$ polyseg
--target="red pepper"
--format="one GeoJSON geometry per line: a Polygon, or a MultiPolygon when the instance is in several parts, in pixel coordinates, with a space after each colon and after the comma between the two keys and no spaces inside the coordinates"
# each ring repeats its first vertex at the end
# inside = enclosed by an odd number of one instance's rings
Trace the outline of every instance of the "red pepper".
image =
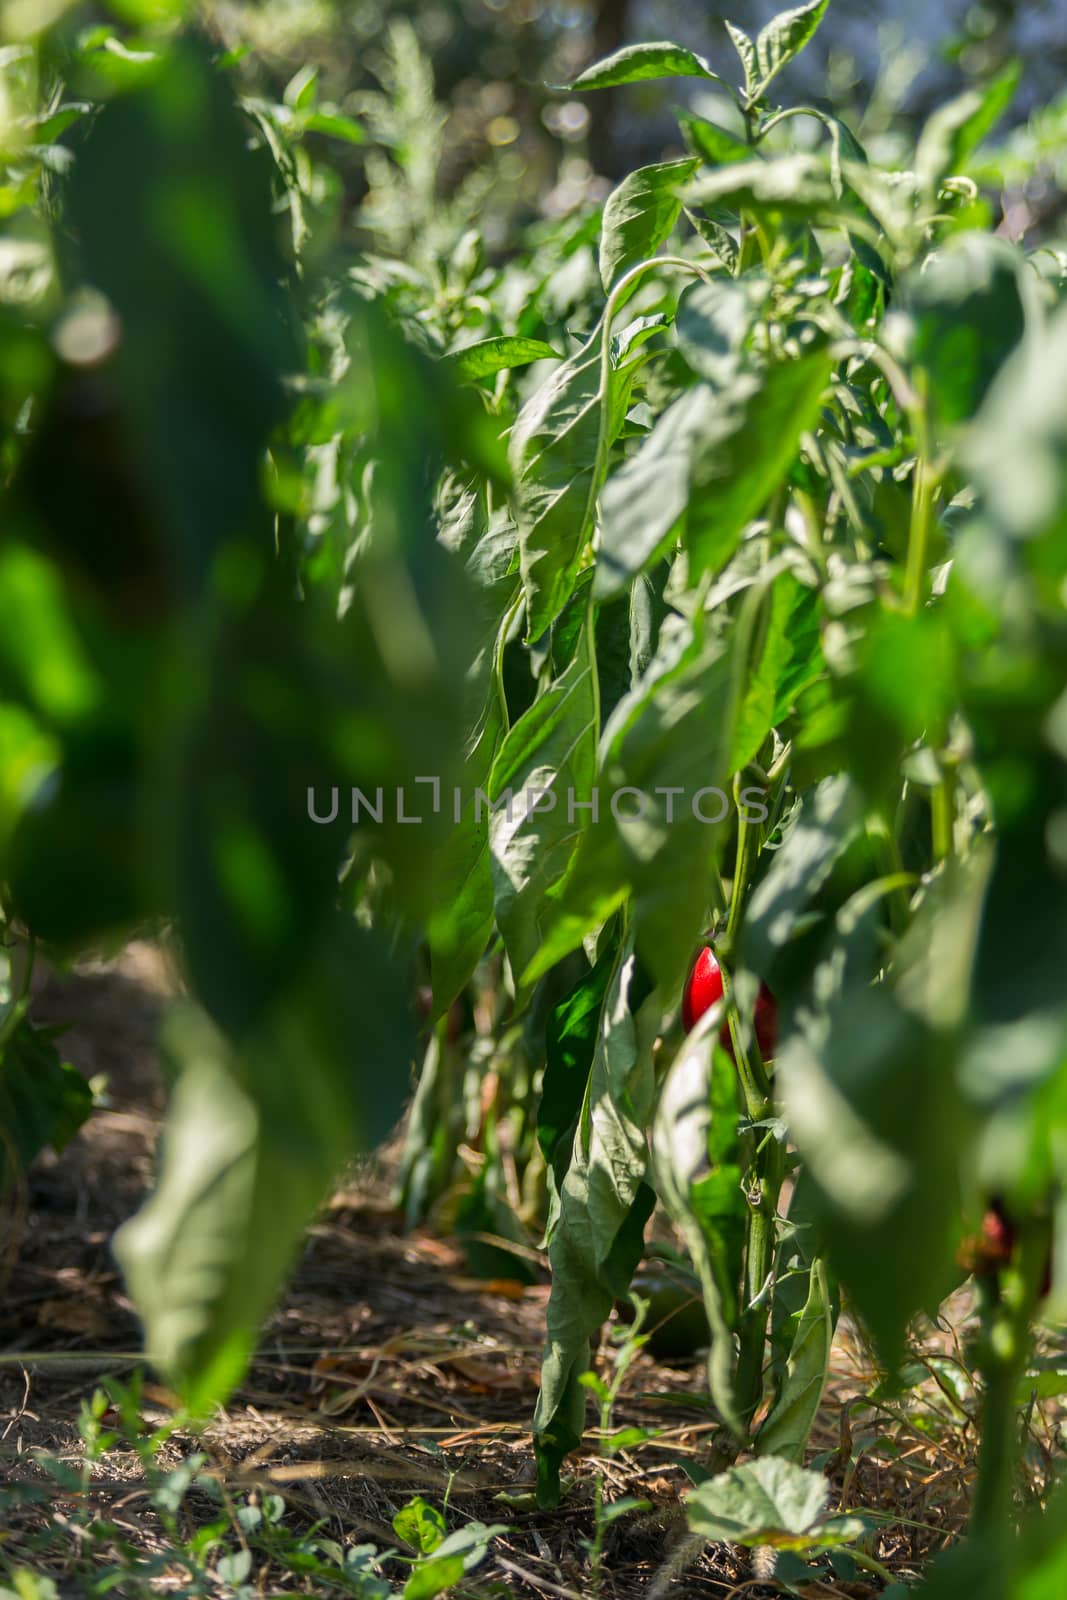
{"type": "MultiPolygon", "coordinates": [[[[724,994],[721,968],[710,946],[705,946],[699,951],[687,978],[683,995],[682,1018],[685,1031],[690,1032],[701,1018],[724,994]]],[[[773,1058],[777,1040],[777,1002],[766,984],[761,983],[753,1013],[755,1033],[761,1057],[765,1060],[773,1058]]],[[[728,1025],[725,1021],[720,1031],[720,1041],[733,1059],[734,1051],[728,1025]]]]}

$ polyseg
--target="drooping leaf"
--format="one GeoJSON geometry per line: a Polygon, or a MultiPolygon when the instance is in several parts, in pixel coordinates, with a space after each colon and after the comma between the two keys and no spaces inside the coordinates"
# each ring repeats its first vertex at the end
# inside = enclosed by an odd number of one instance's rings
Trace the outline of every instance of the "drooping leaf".
{"type": "Polygon", "coordinates": [[[573,1135],[584,1097],[599,1030],[605,991],[615,969],[615,950],[609,947],[552,1012],[546,1031],[546,1062],[538,1111],[538,1138],[545,1158],[561,1186],[572,1153],[573,1135]]]}
{"type": "Polygon", "coordinates": [[[384,954],[376,936],[341,918],[274,1006],[263,1030],[236,1053],[195,1007],[175,1011],[163,1040],[178,1078],[166,1120],[159,1183],[144,1207],[116,1236],[115,1251],[145,1326],[148,1355],[198,1416],[225,1399],[242,1376],[260,1328],[299,1246],[303,1231],[343,1161],[385,1136],[399,1112],[407,1086],[413,1031],[403,977],[384,954]]]}
{"type": "Polygon", "coordinates": [[[598,779],[599,817],[586,828],[570,869],[546,904],[542,944],[526,974],[527,983],[579,945],[586,934],[603,923],[631,891],[640,954],[666,992],[681,981],[711,895],[713,865],[722,846],[730,802],[725,787],[737,692],[730,641],[708,632],[702,611],[690,622],[671,617],[662,624],[656,653],[634,688],[620,701],[603,731],[598,779]]]}
{"type": "MultiPolygon", "coordinates": [[[[1062,465],[1067,457],[1067,398],[1058,379],[1067,351],[1067,307],[1062,306],[1042,325],[1040,337],[1025,339],[994,375],[965,446],[965,464],[980,489],[983,503],[998,529],[1011,538],[1035,541],[1057,531],[1067,503],[1067,476],[1062,465]]],[[[972,542],[988,569],[993,553],[977,531],[972,542]]],[[[985,363],[979,357],[976,367],[981,372],[985,363]]]]}
{"type": "Polygon", "coordinates": [[[582,1439],[586,1392],[578,1380],[589,1364],[589,1339],[608,1312],[613,1296],[623,1294],[641,1253],[643,1232],[654,1198],[644,1179],[648,1159],[647,1132],[655,1091],[651,1049],[659,1014],[654,1002],[642,1009],[643,994],[631,945],[624,945],[617,954],[603,1003],[598,1034],[569,1164],[559,1189],[558,1213],[548,1247],[552,1273],[546,1346],[534,1426],[538,1460],[538,1502],[549,1507],[558,1501],[560,1462],[582,1439]]]}
{"type": "Polygon", "coordinates": [[[687,209],[686,214],[689,221],[713,254],[719,265],[732,275],[736,273],[740,252],[737,242],[727,228],[712,218],[687,209]]]}
{"type": "Polygon", "coordinates": [[[720,1019],[716,1016],[713,1026],[703,1026],[686,1041],[671,1067],[661,1093],[651,1137],[657,1193],[681,1235],[698,1274],[711,1337],[707,1360],[710,1396],[721,1418],[742,1438],[744,1429],[735,1387],[738,1298],[744,1230],[744,1207],[737,1141],[737,1090],[733,1066],[713,1048],[720,1019]]]}
{"type": "Polygon", "coordinates": [[[491,769],[499,749],[501,734],[500,708],[493,693],[463,768],[465,802],[435,851],[431,865],[436,890],[428,928],[433,996],[433,1019],[445,1015],[470,978],[489,941],[493,925],[493,878],[489,842],[489,815],[476,810],[471,795],[487,790],[491,769]]]}
{"type": "Polygon", "coordinates": [[[804,1015],[782,1044],[775,1064],[789,1126],[815,1186],[815,1205],[832,1263],[874,1335],[887,1366],[899,1359],[906,1324],[919,1310],[932,1310],[956,1282],[955,1254],[960,1230],[957,1170],[969,1135],[969,1122],[955,1078],[955,1043],[950,1032],[932,1029],[897,1005],[885,985],[869,988],[849,984],[822,1013],[804,1015]]]}
{"type": "Polygon", "coordinates": [[[662,627],[657,652],[643,677],[620,703],[605,729],[602,744],[601,781],[606,792],[618,796],[628,789],[644,797],[640,805],[621,802],[612,814],[621,874],[632,888],[638,950],[666,993],[681,980],[710,899],[713,867],[724,841],[724,825],[729,814],[728,757],[736,711],[735,639],[725,640],[708,630],[702,612],[691,622],[662,627]]]}
{"type": "Polygon", "coordinates": [[[862,798],[845,773],[824,780],[811,795],[804,797],[800,816],[782,847],[775,852],[769,869],[753,892],[746,913],[741,951],[746,965],[758,973],[770,973],[776,953],[783,949],[796,930],[799,920],[832,872],[834,865],[863,826],[862,798]]]}
{"type": "MultiPolygon", "coordinates": [[[[690,555],[690,578],[720,567],[730,558],[747,523],[758,513],[790,467],[800,437],[817,413],[830,370],[829,356],[819,348],[759,372],[739,371],[725,389],[704,381],[687,390],[662,415],[640,447],[606,483],[602,497],[602,528],[595,592],[602,599],[619,591],[664,548],[676,527],[683,531],[690,555]]],[[[724,374],[729,370],[729,351],[721,353],[718,366],[704,329],[705,355],[696,354],[697,332],[692,328],[682,335],[695,360],[724,374]]]]}
{"type": "Polygon", "coordinates": [[[817,1258],[810,1262],[807,1299],[791,1328],[792,1336],[778,1379],[774,1401],[756,1436],[756,1448],[762,1454],[782,1456],[791,1461],[802,1462],[809,1434],[820,1404],[828,1373],[831,1347],[834,1333],[834,1318],[826,1262],[817,1258]]]}
{"type": "Polygon", "coordinates": [[[788,706],[795,684],[803,683],[815,666],[804,648],[805,641],[797,639],[794,626],[798,612],[807,609],[814,599],[811,591],[803,589],[789,572],[779,572],[767,583],[767,595],[756,622],[745,685],[739,704],[729,765],[731,772],[739,772],[756,757],[770,729],[776,725],[780,711],[788,706]]]}
{"type": "Polygon", "coordinates": [[[702,384],[683,393],[659,418],[649,435],[605,484],[601,497],[601,537],[598,551],[594,594],[605,600],[623,591],[629,582],[653,560],[673,534],[688,505],[694,452],[715,399],[710,390],[702,384]]]}
{"type": "MultiPolygon", "coordinates": [[[[243,120],[224,79],[211,69],[202,46],[191,40],[166,52],[141,89],[117,98],[101,112],[75,164],[65,198],[69,223],[77,231],[86,277],[108,297],[124,327],[113,365],[124,430],[137,446],[130,463],[164,533],[154,552],[171,584],[198,585],[222,541],[267,523],[260,487],[260,459],[269,430],[286,414],[281,379],[298,359],[284,294],[284,268],[270,204],[270,159],[265,150],[250,151],[243,120]]],[[[88,519],[65,533],[90,545],[97,535],[88,519]]],[[[101,553],[85,548],[85,559],[99,561],[101,553]]]]}

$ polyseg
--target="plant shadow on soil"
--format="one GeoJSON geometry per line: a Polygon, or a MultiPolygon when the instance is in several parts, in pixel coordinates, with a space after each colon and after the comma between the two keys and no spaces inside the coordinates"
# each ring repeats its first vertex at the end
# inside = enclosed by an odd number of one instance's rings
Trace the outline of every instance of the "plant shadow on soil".
{"type": "MultiPolygon", "coordinates": [[[[266,1325],[246,1383],[199,1438],[177,1427],[159,1450],[164,1469],[202,1449],[228,1503],[282,1495],[287,1525],[336,1541],[398,1548],[392,1517],[417,1495],[445,1513],[450,1531],[474,1519],[509,1526],[457,1593],[589,1597],[594,1481],[602,1473],[606,1499],[637,1495],[652,1507],[619,1519],[607,1530],[600,1591],[604,1597],[645,1596],[685,1533],[679,1497],[690,1482],[678,1463],[698,1460],[713,1424],[703,1400],[703,1364],[667,1368],[643,1351],[632,1364],[615,1425],[660,1430],[657,1439],[609,1459],[596,1456],[596,1437],[573,1467],[577,1479],[557,1512],[533,1510],[530,1422],[536,1391],[548,1285],[480,1284],[468,1276],[460,1249],[422,1229],[406,1234],[389,1201],[389,1152],[348,1174],[311,1228],[287,1292],[266,1325]]],[[[33,1013],[36,1022],[70,1023],[60,1048],[89,1078],[105,1077],[104,1102],[62,1154],[40,1156],[4,1214],[0,1231],[0,1488],[9,1490],[6,1559],[51,1576],[60,1596],[85,1594],[102,1548],[77,1532],[95,1518],[113,1525],[131,1571],[113,1592],[140,1595],[182,1587],[168,1572],[165,1531],[143,1486],[144,1464],[129,1439],[121,1439],[94,1463],[86,1496],[67,1496],[53,1485],[45,1504],[17,1491],[47,1483],[41,1453],[76,1464],[85,1453],[78,1427],[84,1401],[110,1375],[126,1382],[138,1366],[139,1326],[110,1251],[111,1236],[149,1188],[165,1092],[156,1055],[155,1032],[173,986],[158,948],[135,942],[114,962],[88,963],[65,975],[35,974],[33,1013]]],[[[883,1521],[879,1558],[905,1579],[961,1530],[973,1467],[972,1427],[940,1408],[931,1382],[930,1411],[866,1405],[873,1374],[863,1345],[845,1332],[810,1450],[852,1508],[873,1509],[883,1521]]],[[[783,1590],[757,1577],[747,1551],[711,1545],[662,1585],[665,1595],[770,1596],[783,1590]]],[[[265,1560],[247,1594],[323,1593],[316,1580],[265,1560]]],[[[142,1412],[148,1432],[167,1422],[171,1398],[146,1375],[142,1412]]],[[[879,1592],[861,1573],[838,1578],[827,1572],[818,1592],[861,1597],[879,1592]]],[[[188,1529],[218,1516],[218,1507],[193,1487],[181,1509],[188,1529]]],[[[204,1593],[233,1594],[235,1586],[207,1563],[204,1593]]]]}

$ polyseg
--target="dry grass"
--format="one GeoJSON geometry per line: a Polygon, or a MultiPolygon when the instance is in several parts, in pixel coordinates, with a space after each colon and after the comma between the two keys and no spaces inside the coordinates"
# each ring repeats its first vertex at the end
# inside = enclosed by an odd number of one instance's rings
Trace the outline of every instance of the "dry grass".
{"type": "MultiPolygon", "coordinates": [[[[194,1486],[180,1512],[185,1536],[239,1503],[281,1493],[293,1535],[318,1523],[321,1537],[396,1547],[392,1518],[415,1495],[449,1509],[450,1520],[509,1524],[463,1593],[591,1597],[588,1556],[594,1481],[601,1475],[608,1500],[636,1494],[652,1505],[609,1528],[601,1586],[604,1600],[649,1594],[659,1572],[665,1594],[764,1597],[782,1591],[747,1552],[711,1546],[667,1582],[664,1569],[685,1538],[679,1497],[689,1482],[682,1463],[699,1464],[713,1426],[699,1363],[672,1369],[639,1354],[623,1388],[616,1424],[658,1430],[656,1439],[614,1457],[598,1456],[595,1432],[574,1468],[575,1483],[557,1512],[533,1509],[529,1421],[536,1392],[547,1285],[482,1284],[467,1277],[459,1250],[426,1232],[405,1235],[388,1204],[384,1170],[372,1163],[350,1178],[312,1229],[289,1292],[266,1327],[246,1385],[199,1439],[176,1427],[158,1450],[157,1473],[201,1448],[217,1492],[194,1486]]],[[[115,963],[44,981],[35,1008],[42,1020],[75,1020],[67,1052],[89,1075],[107,1073],[112,1104],[95,1116],[63,1155],[39,1160],[22,1205],[8,1215],[6,1290],[0,1310],[0,1484],[45,1483],[41,1452],[76,1467],[85,1454],[78,1423],[83,1401],[108,1373],[127,1378],[136,1363],[138,1325],[108,1251],[113,1228],[136,1207],[149,1179],[163,1096],[154,1055],[155,1029],[169,984],[156,951],[139,944],[115,963]]],[[[964,1529],[974,1472],[976,1399],[965,1361],[970,1301],[961,1293],[939,1325],[915,1333],[915,1386],[894,1396],[882,1391],[871,1353],[846,1319],[838,1336],[831,1380],[811,1443],[811,1460],[826,1471],[841,1506],[878,1523],[871,1553],[906,1582],[964,1529]]],[[[51,1491],[46,1505],[15,1502],[0,1556],[47,1566],[62,1595],[84,1594],[100,1550],[87,1551],[84,1530],[95,1516],[112,1524],[118,1544],[160,1563],[159,1571],[115,1591],[137,1594],[181,1588],[180,1573],[166,1564],[175,1536],[154,1507],[142,1456],[129,1442],[116,1444],[94,1464],[85,1495],[51,1491]],[[33,1552],[47,1534],[47,1555],[33,1552]]],[[[1059,1414],[1047,1406],[1032,1413],[1027,1464],[1029,1492],[1040,1500],[1047,1489],[1059,1414]]],[[[266,1559],[248,1577],[254,1594],[321,1592],[311,1580],[266,1559]]],[[[858,1597],[879,1592],[878,1579],[834,1577],[829,1568],[804,1593],[858,1597]]],[[[142,1408],[147,1431],[173,1419],[168,1395],[149,1384],[142,1408]]]]}

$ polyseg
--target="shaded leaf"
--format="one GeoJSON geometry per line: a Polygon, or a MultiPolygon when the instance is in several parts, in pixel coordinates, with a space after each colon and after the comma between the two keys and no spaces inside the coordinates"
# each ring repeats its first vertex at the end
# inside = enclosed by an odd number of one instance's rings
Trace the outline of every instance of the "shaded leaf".
{"type": "Polygon", "coordinates": [[[558,1213],[548,1246],[552,1272],[546,1347],[534,1424],[538,1461],[538,1499],[543,1506],[555,1505],[559,1494],[559,1466],[566,1454],[580,1443],[584,1425],[585,1391],[579,1379],[589,1366],[589,1339],[609,1311],[613,1296],[624,1293],[642,1252],[643,1231],[655,1197],[643,1181],[648,1159],[646,1127],[651,1116],[655,1090],[651,1051],[659,1014],[653,1003],[642,1016],[642,999],[632,946],[625,946],[618,952],[603,1004],[597,1038],[567,1171],[559,1188],[558,1213]]]}
{"type": "Polygon", "coordinates": [[[711,1336],[708,1358],[709,1392],[719,1414],[740,1438],[744,1436],[744,1425],[735,1391],[738,1300],[745,1213],[737,1139],[737,1093],[734,1068],[714,1047],[720,1019],[717,1015],[688,1038],[672,1065],[662,1090],[651,1137],[657,1194],[681,1234],[698,1275],[711,1336]]]}
{"type": "Polygon", "coordinates": [[[10,1014],[3,1019],[7,1036],[0,1045],[0,1192],[12,1176],[12,1156],[17,1167],[24,1170],[46,1145],[59,1152],[92,1112],[93,1098],[91,1088],[80,1072],[61,1060],[50,1032],[36,1027],[23,1017],[12,1027],[10,1014]]]}
{"type": "Polygon", "coordinates": [[[595,780],[599,723],[596,669],[588,617],[570,665],[506,735],[491,771],[489,793],[494,809],[490,824],[490,844],[497,920],[516,976],[522,974],[540,946],[544,900],[551,889],[564,877],[588,814],[576,807],[587,802],[595,780]]]}

